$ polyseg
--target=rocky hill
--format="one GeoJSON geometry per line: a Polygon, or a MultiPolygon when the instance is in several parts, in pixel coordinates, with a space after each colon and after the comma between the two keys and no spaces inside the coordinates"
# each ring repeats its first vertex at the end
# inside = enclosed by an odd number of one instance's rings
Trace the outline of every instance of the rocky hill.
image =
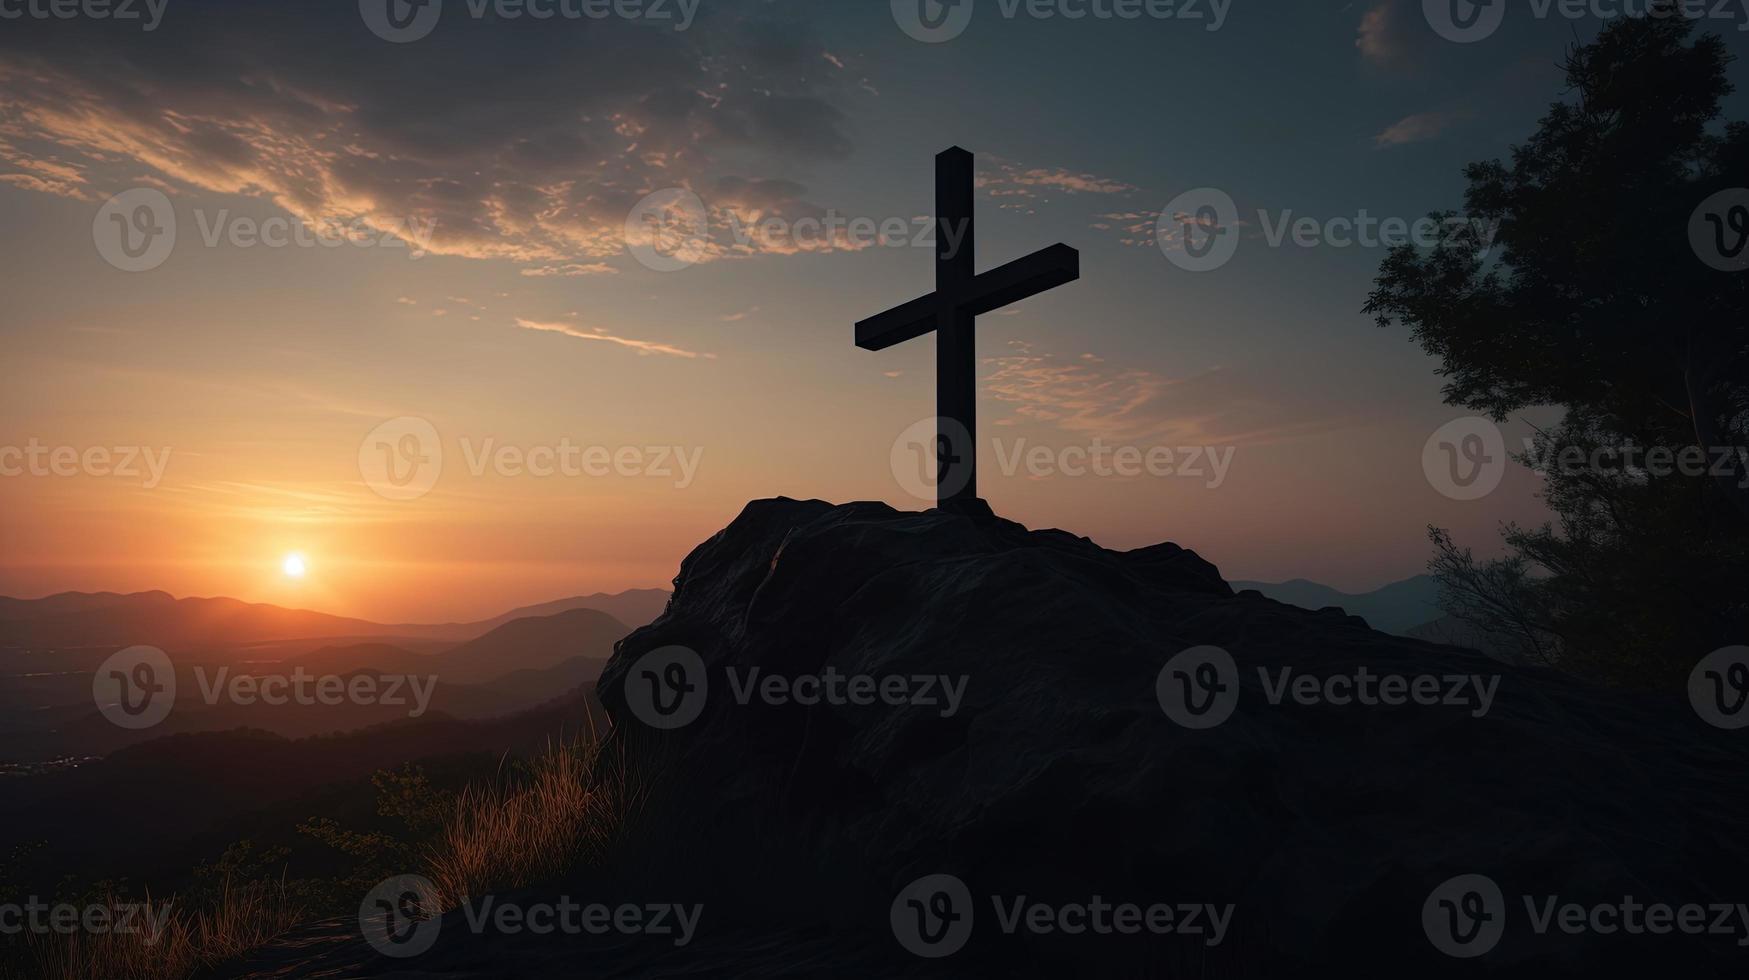
{"type": "Polygon", "coordinates": [[[573,976],[1290,976],[1463,976],[1742,975],[1749,889],[1744,738],[1702,722],[1680,691],[1654,698],[1603,691],[1550,672],[1514,668],[1473,652],[1382,634],[1341,613],[1313,613],[1229,588],[1212,564],[1171,543],[1120,553],[1062,531],[1032,531],[979,509],[902,514],[881,504],[759,500],[683,562],[667,612],[621,642],[600,683],[617,753],[651,777],[652,797],[615,867],[514,899],[523,903],[581,892],[703,905],[697,939],[681,949],[669,937],[482,935],[452,912],[427,953],[391,960],[333,934],[288,967],[286,947],[233,975],[446,977],[573,976]],[[1672,923],[1699,921],[1730,933],[1689,934],[1672,923]],[[1649,916],[1664,935],[1622,928],[1649,916]]]}

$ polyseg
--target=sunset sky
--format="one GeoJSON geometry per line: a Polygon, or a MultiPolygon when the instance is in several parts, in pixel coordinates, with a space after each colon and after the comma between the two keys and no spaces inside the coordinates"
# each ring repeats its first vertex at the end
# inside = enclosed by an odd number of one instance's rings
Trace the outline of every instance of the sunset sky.
{"type": "MultiPolygon", "coordinates": [[[[661,4],[673,20],[475,16],[452,0],[428,36],[394,44],[373,33],[359,3],[168,0],[154,29],[126,20],[0,19],[0,447],[143,447],[170,453],[161,475],[0,475],[0,594],[161,589],[180,595],[228,595],[395,622],[471,619],[566,595],[668,584],[686,552],[727,523],[749,499],[780,495],[925,507],[895,480],[890,451],[904,429],[933,414],[933,341],[872,353],[852,346],[852,322],[932,289],[930,246],[735,234],[761,219],[835,216],[912,226],[932,211],[933,154],[955,143],[978,154],[981,269],[1062,240],[1081,250],[1081,280],[980,321],[982,492],[1000,514],[1035,527],[1058,526],[1119,549],[1170,540],[1199,551],[1231,579],[1307,579],[1364,591],[1423,571],[1429,522],[1488,552],[1502,520],[1540,521],[1535,477],[1517,468],[1484,500],[1454,502],[1429,485],[1421,452],[1433,430],[1466,412],[1442,404],[1436,366],[1400,331],[1379,331],[1361,311],[1383,248],[1270,246],[1267,224],[1283,218],[1415,217],[1462,205],[1464,163],[1507,155],[1561,90],[1564,45],[1597,32],[1599,20],[1534,19],[1515,5],[1494,37],[1456,44],[1431,28],[1420,1],[1265,3],[1194,4],[1202,19],[1035,19],[982,0],[960,37],[926,44],[903,31],[888,3],[702,1],[684,30],[677,0],[661,4]],[[1004,474],[989,439],[1045,446],[1213,447],[1232,456],[1226,477],[1004,474]],[[1155,219],[1182,192],[1222,188],[1245,220],[1239,252],[1221,269],[1192,273],[1171,261],[1155,238],[1155,219]],[[647,195],[670,187],[696,192],[713,220],[695,265],[657,272],[627,252],[627,218],[647,195]],[[539,476],[474,461],[484,452],[564,447],[676,447],[697,472],[539,476]],[[150,271],[124,272],[104,255],[111,196],[139,189],[165,193],[177,219],[174,251],[150,271]],[[403,417],[426,421],[442,449],[441,473],[426,494],[379,493],[360,464],[373,430],[403,417]],[[252,244],[249,229],[288,217],[366,229],[371,247],[252,244]],[[290,552],[307,561],[301,580],[282,571],[290,552]],[[386,233],[427,229],[415,248],[386,233]]],[[[1748,54],[1742,20],[1712,25],[1748,54]]]]}

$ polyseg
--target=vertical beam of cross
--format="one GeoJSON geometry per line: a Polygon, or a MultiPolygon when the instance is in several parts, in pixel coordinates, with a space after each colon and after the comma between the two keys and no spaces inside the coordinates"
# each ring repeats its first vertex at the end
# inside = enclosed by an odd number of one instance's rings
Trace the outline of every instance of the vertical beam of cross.
{"type": "Polygon", "coordinates": [[[976,273],[973,212],[975,177],[973,154],[954,146],[936,157],[936,291],[856,323],[856,345],[875,351],[933,332],[937,334],[937,458],[936,485],[939,505],[976,500],[978,493],[976,473],[976,385],[975,318],[1079,278],[1079,253],[1060,243],[980,275],[976,273]]]}
{"type": "MultiPolygon", "coordinates": [[[[976,390],[975,315],[959,304],[943,304],[937,315],[937,416],[944,421],[937,436],[937,487],[948,489],[950,501],[975,500],[978,496],[976,476],[976,390]]],[[[975,276],[974,191],[973,154],[955,146],[936,156],[936,294],[953,297],[971,285],[975,276]]]]}

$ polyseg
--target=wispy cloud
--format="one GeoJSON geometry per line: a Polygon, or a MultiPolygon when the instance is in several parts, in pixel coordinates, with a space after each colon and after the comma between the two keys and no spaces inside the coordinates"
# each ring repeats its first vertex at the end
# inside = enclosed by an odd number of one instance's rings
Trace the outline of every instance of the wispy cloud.
{"type": "Polygon", "coordinates": [[[1355,46],[1367,60],[1379,65],[1393,65],[1399,63],[1407,53],[1407,46],[1400,27],[1401,14],[1394,0],[1384,0],[1367,10],[1359,25],[1355,46]]]}
{"type": "Polygon", "coordinates": [[[1146,369],[1114,367],[1097,355],[1084,352],[1071,359],[1034,351],[1025,341],[1011,341],[1011,353],[985,360],[993,369],[983,382],[988,395],[1010,407],[1010,415],[992,420],[999,427],[1029,422],[1102,438],[1132,440],[1201,440],[1205,444],[1262,443],[1340,428],[1345,420],[1311,406],[1282,406],[1273,392],[1278,388],[1219,366],[1184,378],[1171,378],[1146,369]]]}
{"type": "Polygon", "coordinates": [[[1026,168],[1008,161],[991,160],[976,179],[977,186],[993,197],[1039,198],[1053,192],[1064,194],[1094,194],[1105,195],[1129,193],[1137,189],[1132,185],[1113,179],[1057,168],[1026,168]]]}
{"type": "Polygon", "coordinates": [[[1424,112],[1408,116],[1391,125],[1373,138],[1375,147],[1381,149],[1431,140],[1441,135],[1468,115],[1464,111],[1458,110],[1424,112]]]}
{"type": "Polygon", "coordinates": [[[518,317],[515,322],[521,328],[536,331],[558,333],[575,339],[604,342],[633,349],[642,356],[659,355],[693,359],[715,359],[717,355],[687,350],[668,344],[618,336],[608,333],[604,327],[586,331],[564,323],[537,321],[518,317]]]}
{"type": "Polygon", "coordinates": [[[855,80],[823,58],[804,21],[753,2],[718,5],[709,31],[559,30],[535,22],[445,21],[439,41],[388,48],[359,24],[356,5],[236,2],[204,4],[196,16],[168,19],[146,45],[126,31],[65,30],[63,24],[11,22],[0,35],[0,183],[91,200],[154,180],[182,195],[195,190],[265,199],[312,226],[358,221],[382,231],[429,226],[432,254],[506,260],[530,265],[532,275],[597,275],[625,251],[625,218],[644,194],[668,186],[710,187],[723,174],[717,161],[731,156],[742,173],[847,155],[852,147],[835,101],[853,92],[855,80]],[[392,78],[418,78],[417,102],[432,111],[411,112],[392,78]]]}
{"type": "Polygon", "coordinates": [[[520,272],[522,276],[535,278],[556,277],[576,277],[618,274],[618,269],[604,262],[592,262],[590,263],[570,263],[523,268],[520,272]]]}

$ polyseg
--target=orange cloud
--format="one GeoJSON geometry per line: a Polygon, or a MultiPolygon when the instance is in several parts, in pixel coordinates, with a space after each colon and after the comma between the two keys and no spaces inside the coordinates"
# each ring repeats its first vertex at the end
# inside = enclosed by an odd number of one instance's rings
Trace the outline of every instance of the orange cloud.
{"type": "Polygon", "coordinates": [[[524,318],[517,318],[516,323],[520,328],[537,331],[558,333],[575,339],[606,342],[636,350],[641,356],[662,355],[693,359],[699,358],[716,359],[716,354],[690,351],[667,344],[621,337],[609,334],[602,327],[588,332],[562,323],[535,321],[524,318]]]}

